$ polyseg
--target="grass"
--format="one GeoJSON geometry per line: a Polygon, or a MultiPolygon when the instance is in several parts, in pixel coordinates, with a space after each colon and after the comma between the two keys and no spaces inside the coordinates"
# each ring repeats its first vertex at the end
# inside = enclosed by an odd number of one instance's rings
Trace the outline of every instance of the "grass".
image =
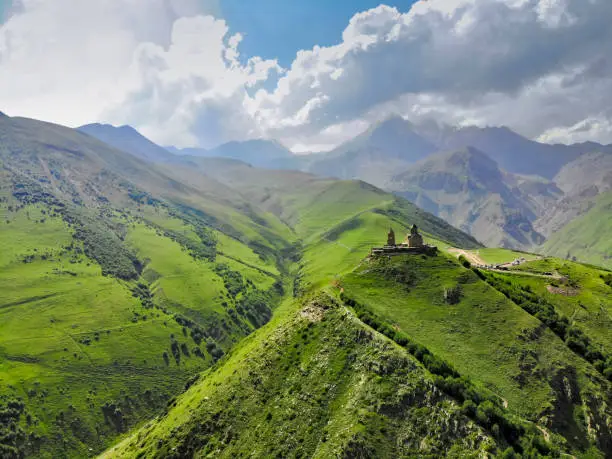
{"type": "MultiPolygon", "coordinates": [[[[254,327],[247,319],[230,320],[224,302],[232,305],[234,300],[228,297],[223,278],[215,272],[213,263],[195,259],[178,243],[166,237],[157,229],[141,221],[115,215],[112,219],[127,228],[123,244],[144,262],[143,281],[150,283],[156,308],[145,307],[132,293],[133,283],[102,275],[100,266],[84,254],[69,225],[43,204],[29,205],[15,211],[17,203],[0,204],[3,219],[0,231],[0,396],[25,399],[27,412],[32,420],[26,431],[42,439],[27,446],[29,453],[41,457],[84,457],[107,446],[112,439],[132,425],[154,415],[185,383],[193,374],[211,365],[214,361],[204,343],[199,346],[191,337],[192,328],[177,322],[175,315],[191,317],[226,350],[254,327]],[[174,341],[180,352],[178,365],[172,350],[174,341]],[[194,353],[196,348],[201,349],[201,357],[194,353]]],[[[261,290],[270,289],[276,280],[277,270],[258,256],[247,246],[236,241],[226,243],[224,238],[223,248],[246,260],[246,264],[219,257],[261,290]]],[[[189,233],[189,226],[170,219],[166,224],[168,229],[189,233]]]]}
{"type": "MultiPolygon", "coordinates": [[[[34,431],[48,438],[60,438],[68,442],[45,443],[36,455],[43,456],[75,455],[80,456],[88,454],[89,448],[101,448],[117,433],[105,423],[100,409],[106,402],[130,395],[136,404],[149,389],[153,398],[148,406],[143,405],[130,417],[135,421],[152,414],[168,396],[180,386],[188,367],[196,369],[205,366],[197,362],[186,362],[181,369],[166,368],[161,355],[168,346],[170,334],[181,335],[181,327],[168,317],[160,317],[142,308],[125,284],[101,275],[100,267],[83,257],[76,258],[73,253],[61,254],[61,245],[48,245],[46,250],[54,254],[45,260],[36,258],[27,264],[15,259],[11,264],[5,259],[0,275],[0,290],[2,294],[0,329],[0,393],[24,399],[34,420],[34,431]],[[57,417],[61,412],[68,424],[78,418],[78,425],[68,429],[57,417]],[[134,323],[135,312],[140,314],[140,319],[134,323]],[[168,379],[168,374],[173,374],[175,379],[168,379]]],[[[58,222],[48,221],[49,231],[62,227],[58,222]]],[[[36,234],[47,235],[45,222],[36,234]]],[[[70,236],[65,229],[59,235],[70,236]]],[[[12,253],[17,259],[22,254],[12,253]]]]}
{"type": "Polygon", "coordinates": [[[576,218],[561,229],[550,236],[541,249],[543,253],[561,258],[573,259],[601,266],[612,269],[612,192],[607,192],[598,197],[593,207],[586,213],[576,218]]]}
{"type": "Polygon", "coordinates": [[[103,457],[163,457],[213,454],[217,457],[236,457],[244,454],[269,457],[293,455],[297,450],[309,457],[328,457],[339,454],[351,457],[377,452],[378,457],[408,456],[417,452],[435,455],[445,451],[451,457],[464,457],[494,448],[494,441],[463,417],[458,405],[444,396],[426,397],[433,387],[433,381],[418,363],[383,337],[369,331],[353,316],[325,297],[319,297],[303,304],[286,304],[282,315],[239,345],[222,365],[201,376],[200,381],[173,403],[166,415],[146,425],[138,432],[107,452],[103,457]],[[432,429],[434,423],[456,426],[451,429],[432,429]],[[415,400],[409,404],[403,403],[407,399],[415,400]],[[215,425],[212,431],[204,426],[215,425]]]}
{"type": "Polygon", "coordinates": [[[558,312],[585,330],[591,338],[609,351],[612,350],[612,337],[609,332],[611,326],[612,308],[612,288],[603,281],[609,272],[593,266],[552,258],[546,258],[542,260],[530,262],[515,268],[517,272],[527,271],[539,273],[558,273],[562,279],[554,279],[539,277],[515,276],[509,274],[505,276],[518,285],[527,286],[540,297],[555,306],[558,312]]]}
{"type": "MultiPolygon", "coordinates": [[[[287,456],[298,450],[311,457],[383,455],[391,457],[420,455],[481,456],[508,446],[489,422],[484,431],[455,399],[435,385],[437,380],[405,348],[375,332],[328,295],[313,292],[341,284],[383,319],[454,367],[478,387],[508,402],[510,416],[524,416],[564,436],[577,453],[598,441],[605,446],[605,420],[610,418],[609,388],[594,369],[540,322],[449,257],[395,259],[380,270],[363,259],[371,247],[383,244],[390,225],[399,236],[416,223],[429,241],[441,247],[481,248],[477,241],[408,203],[361,182],[335,181],[287,171],[260,171],[239,165],[233,170],[212,169],[218,180],[203,176],[196,168],[153,167],[69,130],[42,123],[0,120],[0,338],[0,410],[14,410],[0,420],[0,435],[14,430],[13,440],[24,433],[23,452],[36,457],[84,457],[102,451],[122,435],[127,439],[115,452],[130,457],[183,457],[193,454],[287,456]],[[129,270],[112,271],[118,256],[129,270]],[[159,415],[132,436],[128,430],[159,415]],[[85,223],[93,225],[86,235],[79,234],[85,223]]],[[[607,301],[606,284],[594,278],[596,273],[571,265],[569,277],[581,285],[584,316],[574,313],[594,342],[606,346],[605,327],[597,328],[597,301],[607,301]]],[[[560,302],[554,307],[567,311],[573,304],[560,302]]],[[[551,269],[535,260],[536,269],[551,269]]],[[[553,444],[565,441],[552,433],[553,444]]]]}
{"type": "Polygon", "coordinates": [[[529,261],[537,259],[539,255],[505,249],[493,248],[484,248],[471,251],[483,260],[484,260],[486,264],[501,264],[510,263],[517,259],[524,258],[529,261]]]}
{"type": "Polygon", "coordinates": [[[469,270],[462,267],[451,257],[441,255],[437,257],[407,256],[364,263],[353,272],[343,277],[340,284],[347,295],[368,306],[385,321],[454,366],[460,374],[469,378],[478,385],[491,391],[506,401],[511,411],[535,421],[547,412],[555,413],[548,419],[554,430],[572,440],[575,435],[574,446],[580,449],[589,444],[586,428],[578,423],[567,425],[567,419],[573,419],[573,410],[582,405],[578,400],[574,400],[574,407],[563,407],[558,400],[563,388],[559,384],[559,376],[576,370],[575,383],[582,394],[591,393],[597,394],[592,402],[605,395],[609,384],[596,375],[595,369],[572,351],[550,330],[500,293],[484,283],[469,270]],[[461,300],[456,304],[448,304],[444,299],[444,290],[459,285],[461,290],[461,300]]]}

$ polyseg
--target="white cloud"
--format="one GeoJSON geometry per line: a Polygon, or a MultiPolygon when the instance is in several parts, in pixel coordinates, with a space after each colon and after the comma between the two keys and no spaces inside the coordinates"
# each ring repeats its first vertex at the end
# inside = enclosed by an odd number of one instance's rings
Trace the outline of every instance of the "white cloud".
{"type": "Polygon", "coordinates": [[[329,148],[363,130],[369,123],[389,113],[399,113],[410,119],[433,117],[446,122],[509,126],[530,137],[557,141],[590,140],[611,141],[612,59],[608,55],[612,47],[611,0],[419,0],[407,14],[385,5],[355,15],[342,33],[342,41],[336,45],[299,51],[289,70],[283,70],[275,62],[254,56],[245,61],[239,55],[240,31],[231,31],[219,15],[218,1],[178,0],[22,0],[22,10],[0,27],[0,109],[8,113],[36,117],[73,125],[95,120],[132,124],[159,143],[208,146],[231,139],[270,136],[301,151],[329,148]],[[268,78],[274,73],[281,76],[273,89],[268,78]]]}
{"type": "Polygon", "coordinates": [[[279,69],[277,63],[254,57],[244,65],[238,63],[241,34],[230,35],[225,21],[202,13],[213,13],[218,10],[216,1],[178,0],[104,0],[93,2],[77,0],[23,0],[17,13],[0,27],[0,105],[5,112],[49,120],[73,126],[93,121],[132,124],[158,142],[182,145],[209,145],[231,139],[261,135],[245,108],[246,89],[267,78],[269,72],[279,69]]]}
{"type": "MultiPolygon", "coordinates": [[[[401,14],[396,9],[384,6],[356,15],[343,33],[343,42],[335,46],[301,52],[273,93],[260,92],[257,97],[263,119],[272,135],[292,137],[310,134],[315,136],[329,125],[359,119],[389,110],[417,117],[436,115],[459,123],[467,119],[482,124],[506,124],[534,138],[552,127],[571,126],[612,105],[611,78],[612,64],[606,53],[612,48],[612,28],[608,26],[612,11],[612,2],[605,0],[538,0],[509,2],[500,0],[419,1],[409,13],[401,14]],[[296,117],[306,108],[307,116],[296,117]],[[296,120],[300,122],[286,123],[282,120],[296,120]]],[[[604,139],[601,131],[591,131],[600,139],[604,139]]]]}

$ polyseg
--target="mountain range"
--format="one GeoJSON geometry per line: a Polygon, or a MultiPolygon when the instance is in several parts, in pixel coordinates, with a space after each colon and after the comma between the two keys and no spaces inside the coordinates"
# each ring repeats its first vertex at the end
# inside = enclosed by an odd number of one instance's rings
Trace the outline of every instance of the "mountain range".
{"type": "MultiPolygon", "coordinates": [[[[237,160],[262,168],[281,170],[299,170],[325,177],[362,180],[403,197],[472,235],[486,245],[537,251],[547,239],[571,221],[593,208],[599,195],[610,189],[612,146],[590,142],[571,145],[548,145],[527,139],[504,127],[477,128],[473,127],[456,128],[431,121],[415,124],[397,116],[373,125],[363,133],[329,152],[296,156],[277,142],[261,139],[242,142],[230,142],[210,150],[169,148],[174,158],[160,151],[161,147],[152,148],[151,142],[125,127],[119,128],[115,136],[86,126],[81,129],[115,146],[142,158],[148,157],[157,162],[189,161],[193,158],[223,158],[237,160]],[[130,143],[125,139],[128,132],[132,135],[130,143]]],[[[586,261],[607,259],[605,255],[592,248],[579,251],[586,261]]]]}
{"type": "MultiPolygon", "coordinates": [[[[229,156],[166,155],[131,128],[93,127],[86,132],[26,118],[0,117],[0,418],[0,457],[159,457],[348,457],[481,456],[558,457],[564,454],[602,457],[612,449],[611,417],[612,343],[609,330],[612,284],[609,271],[566,260],[484,248],[477,239],[409,201],[362,180],[343,180],[295,170],[260,168],[229,156]],[[414,226],[437,251],[389,258],[368,257],[371,248],[384,244],[390,227],[400,239],[414,226]],[[508,270],[488,271],[471,266],[468,257],[489,264],[510,262],[520,256],[529,260],[508,270]],[[95,137],[104,131],[106,143],[95,137]]],[[[471,147],[412,159],[424,175],[413,178],[437,200],[461,193],[484,206],[519,207],[512,190],[541,190],[528,208],[545,207],[546,193],[582,193],[581,188],[564,191],[547,180],[503,172],[487,154],[471,147]],[[493,189],[505,201],[491,204],[482,189],[493,189]],[[459,181],[447,169],[471,175],[459,181]]],[[[605,191],[584,216],[594,223],[598,212],[608,212],[605,191]]],[[[537,237],[529,227],[504,220],[516,237],[537,237]]],[[[597,190],[607,187],[608,177],[602,173],[597,190]]]]}

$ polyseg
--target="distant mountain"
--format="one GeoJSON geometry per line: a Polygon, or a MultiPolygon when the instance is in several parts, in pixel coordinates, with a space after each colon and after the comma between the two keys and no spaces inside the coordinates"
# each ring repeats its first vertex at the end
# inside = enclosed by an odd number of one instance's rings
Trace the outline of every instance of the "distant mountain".
{"type": "Polygon", "coordinates": [[[82,126],[78,128],[78,130],[107,144],[145,160],[152,162],[167,162],[177,159],[165,149],[154,143],[144,136],[131,126],[126,126],[116,127],[109,124],[100,124],[96,123],[82,126]]]}
{"type": "Polygon", "coordinates": [[[378,150],[383,153],[388,158],[396,158],[408,162],[413,163],[422,159],[439,149],[436,146],[415,132],[413,124],[406,120],[400,117],[392,117],[375,124],[366,131],[353,139],[339,146],[331,152],[331,156],[338,156],[348,152],[354,152],[360,150],[378,150]]]}
{"type": "Polygon", "coordinates": [[[593,192],[599,194],[612,189],[612,153],[590,153],[582,156],[564,166],[554,178],[555,182],[566,195],[575,195],[580,194],[589,189],[593,189],[593,192]]]}
{"type": "Polygon", "coordinates": [[[301,161],[300,157],[295,155],[289,150],[276,141],[261,139],[255,139],[244,141],[232,141],[211,149],[191,148],[179,149],[172,147],[168,147],[168,151],[181,155],[188,155],[202,157],[215,157],[239,160],[257,167],[272,169],[299,169],[301,161]]]}
{"type": "Polygon", "coordinates": [[[534,230],[531,223],[536,217],[533,209],[523,197],[518,184],[521,180],[511,174],[502,172],[495,161],[482,152],[472,147],[433,155],[392,178],[387,185],[387,188],[410,200],[425,210],[443,218],[455,226],[471,234],[486,245],[526,249],[542,243],[544,238],[534,230]]]}
{"type": "Polygon", "coordinates": [[[472,126],[460,128],[453,128],[446,125],[439,125],[430,121],[414,127],[418,132],[441,149],[452,150],[472,146],[486,153],[499,164],[501,168],[510,172],[519,174],[538,175],[551,179],[555,176],[564,165],[574,160],[583,154],[596,151],[607,152],[612,152],[612,145],[603,145],[591,142],[568,145],[540,143],[526,138],[506,127],[480,127],[472,126]]]}
{"type": "Polygon", "coordinates": [[[612,153],[593,153],[583,155],[563,167],[553,180],[564,194],[555,204],[544,209],[535,224],[538,229],[547,236],[554,234],[577,217],[588,212],[594,206],[598,196],[612,189],[612,153]]]}
{"type": "Polygon", "coordinates": [[[415,132],[412,124],[400,117],[394,117],[373,125],[370,129],[338,147],[330,152],[315,156],[308,170],[319,175],[332,176],[347,179],[359,178],[375,185],[380,186],[385,183],[390,176],[399,169],[402,169],[426,157],[437,150],[436,146],[415,132]]]}
{"type": "Polygon", "coordinates": [[[542,247],[542,252],[548,255],[571,259],[576,259],[612,269],[612,191],[609,191],[590,200],[588,205],[583,205],[585,212],[573,218],[557,231],[553,232],[542,247]]]}

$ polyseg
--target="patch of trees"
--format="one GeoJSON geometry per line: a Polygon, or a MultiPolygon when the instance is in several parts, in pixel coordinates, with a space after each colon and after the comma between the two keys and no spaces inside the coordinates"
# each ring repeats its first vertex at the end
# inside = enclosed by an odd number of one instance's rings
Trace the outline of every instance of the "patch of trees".
{"type": "Polygon", "coordinates": [[[20,424],[21,419],[25,412],[25,405],[22,399],[1,397],[0,400],[0,457],[8,459],[20,459],[26,456],[26,443],[27,435],[20,424]]]}
{"type": "Polygon", "coordinates": [[[41,185],[30,179],[22,178],[21,180],[13,183],[13,196],[17,199],[24,205],[42,203],[54,207],[64,207],[65,205],[49,192],[45,191],[41,185]]]}
{"type": "Polygon", "coordinates": [[[149,193],[145,191],[139,189],[128,183],[127,188],[129,198],[138,203],[139,204],[144,204],[153,206],[157,206],[163,203],[160,200],[155,198],[149,193]]]}
{"type": "Polygon", "coordinates": [[[142,266],[138,260],[123,244],[117,235],[110,229],[100,222],[87,222],[78,225],[75,232],[75,238],[83,242],[84,251],[87,256],[93,259],[101,266],[103,275],[107,275],[126,280],[132,280],[138,278],[142,266]]]}
{"type": "Polygon", "coordinates": [[[469,379],[461,375],[447,362],[435,355],[424,346],[415,342],[402,332],[395,330],[383,321],[366,306],[349,297],[344,292],[340,296],[345,305],[351,307],[360,319],[375,330],[391,339],[404,348],[418,360],[433,376],[434,382],[439,389],[462,404],[462,412],[492,434],[498,441],[512,447],[503,454],[511,454],[516,453],[523,457],[536,457],[553,453],[550,447],[542,437],[541,433],[533,426],[515,420],[505,411],[498,397],[492,394],[485,393],[474,385],[469,379]]]}
{"type": "Polygon", "coordinates": [[[173,338],[172,337],[171,344],[171,351],[177,365],[180,365],[181,356],[181,352],[179,343],[173,338]]]}
{"type": "Polygon", "coordinates": [[[139,281],[132,289],[132,294],[135,298],[139,298],[141,302],[142,306],[148,309],[152,308],[154,306],[153,301],[153,296],[148,285],[139,281]]]}
{"type": "Polygon", "coordinates": [[[449,287],[444,289],[444,299],[446,303],[453,305],[457,304],[460,302],[462,295],[462,289],[460,285],[457,285],[453,287],[449,287]]]}
{"type": "Polygon", "coordinates": [[[235,299],[240,293],[246,293],[247,287],[240,272],[234,271],[227,265],[222,263],[217,263],[214,268],[215,272],[222,278],[226,289],[231,297],[235,299]]]}
{"type": "Polygon", "coordinates": [[[104,416],[105,422],[113,427],[116,432],[120,433],[126,431],[128,422],[121,407],[114,402],[106,402],[101,408],[104,416]]]}
{"type": "Polygon", "coordinates": [[[270,320],[272,313],[270,306],[273,302],[272,295],[267,292],[263,292],[256,289],[252,289],[242,296],[235,306],[238,313],[245,317],[257,328],[262,326],[270,320]]]}
{"type": "Polygon", "coordinates": [[[462,266],[463,266],[468,269],[472,268],[471,267],[471,264],[469,260],[463,255],[458,256],[458,260],[462,266]]]}
{"type": "Polygon", "coordinates": [[[567,344],[569,348],[589,362],[603,375],[612,382],[612,355],[600,350],[580,328],[571,324],[567,318],[557,312],[554,306],[532,291],[531,287],[513,284],[510,280],[492,273],[487,273],[484,277],[489,284],[527,312],[540,320],[567,344]]]}
{"type": "Polygon", "coordinates": [[[196,233],[202,242],[198,242],[178,232],[169,230],[163,230],[165,236],[178,243],[188,251],[189,255],[196,259],[214,262],[217,254],[216,246],[217,242],[213,232],[207,228],[201,227],[196,227],[196,233]]]}
{"type": "Polygon", "coordinates": [[[218,343],[212,338],[208,338],[206,343],[206,347],[207,351],[211,356],[212,357],[214,362],[218,361],[224,354],[223,350],[219,347],[218,343]]]}

